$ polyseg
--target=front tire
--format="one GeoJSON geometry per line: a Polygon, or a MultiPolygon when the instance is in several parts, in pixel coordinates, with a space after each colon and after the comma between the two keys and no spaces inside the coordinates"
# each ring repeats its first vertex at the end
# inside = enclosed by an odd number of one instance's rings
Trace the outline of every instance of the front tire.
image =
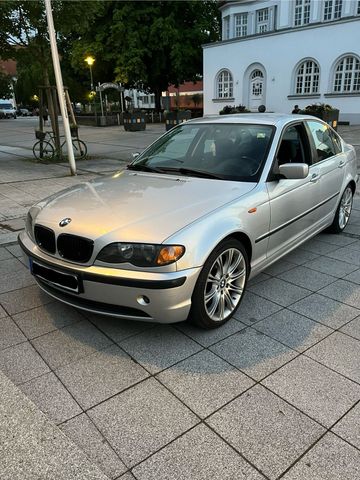
{"type": "Polygon", "coordinates": [[[350,216],[352,208],[353,198],[353,190],[349,184],[345,189],[342,196],[335,215],[332,225],[329,227],[328,231],[332,233],[341,233],[345,228],[348,223],[350,216]]]}
{"type": "Polygon", "coordinates": [[[192,322],[201,327],[207,329],[217,328],[225,323],[233,316],[240,304],[245,288],[249,272],[249,264],[247,252],[241,242],[235,239],[227,239],[220,243],[214,250],[206,261],[197,281],[192,298],[192,305],[189,318],[192,322]]]}

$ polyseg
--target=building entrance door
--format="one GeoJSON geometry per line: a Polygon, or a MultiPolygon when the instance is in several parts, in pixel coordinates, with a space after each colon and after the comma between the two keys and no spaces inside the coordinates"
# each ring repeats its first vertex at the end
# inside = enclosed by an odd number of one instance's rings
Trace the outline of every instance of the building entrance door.
{"type": "Polygon", "coordinates": [[[250,110],[257,111],[260,105],[264,104],[265,97],[264,86],[265,88],[264,80],[264,76],[261,70],[256,69],[251,73],[250,78],[250,83],[249,102],[250,110]]]}

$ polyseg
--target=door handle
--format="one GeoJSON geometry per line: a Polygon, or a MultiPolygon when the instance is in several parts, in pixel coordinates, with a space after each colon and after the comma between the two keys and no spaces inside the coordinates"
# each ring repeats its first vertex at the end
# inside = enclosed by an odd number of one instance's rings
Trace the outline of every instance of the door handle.
{"type": "Polygon", "coordinates": [[[341,160],[338,165],[338,168],[342,168],[345,164],[345,161],[343,160],[341,160]]]}
{"type": "Polygon", "coordinates": [[[311,182],[313,183],[318,181],[320,177],[317,173],[313,173],[311,176],[310,181],[311,182]]]}

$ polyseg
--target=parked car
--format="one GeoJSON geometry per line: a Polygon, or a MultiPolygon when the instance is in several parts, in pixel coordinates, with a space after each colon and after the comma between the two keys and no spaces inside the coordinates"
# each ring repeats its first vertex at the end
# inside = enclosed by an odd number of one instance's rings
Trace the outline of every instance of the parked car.
{"type": "Polygon", "coordinates": [[[17,115],[20,116],[31,116],[33,115],[31,111],[30,111],[26,108],[19,108],[17,111],[17,115]]]}
{"type": "Polygon", "coordinates": [[[16,117],[16,111],[12,104],[9,102],[0,103],[0,118],[11,118],[15,119],[16,117]]]}
{"type": "Polygon", "coordinates": [[[230,319],[240,305],[248,280],[326,228],[335,233],[343,231],[349,220],[357,179],[355,150],[322,120],[304,115],[242,114],[200,118],[179,125],[162,136],[133,161],[126,169],[108,177],[82,183],[56,194],[32,207],[28,213],[26,229],[19,237],[19,243],[28,259],[31,271],[40,287],[50,295],[70,305],[86,310],[124,318],[171,323],[189,319],[204,328],[218,327],[230,319]]]}

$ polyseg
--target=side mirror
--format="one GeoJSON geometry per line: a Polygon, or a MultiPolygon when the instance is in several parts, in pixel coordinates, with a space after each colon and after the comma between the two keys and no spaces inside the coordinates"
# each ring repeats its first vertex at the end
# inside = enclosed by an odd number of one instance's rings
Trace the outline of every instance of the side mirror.
{"type": "Polygon", "coordinates": [[[136,153],[132,153],[132,160],[134,160],[141,154],[138,152],[134,152],[136,153]]]}
{"type": "Polygon", "coordinates": [[[309,167],[307,164],[303,163],[287,163],[279,166],[279,174],[283,176],[287,179],[303,179],[307,177],[309,173],[309,167]]]}

